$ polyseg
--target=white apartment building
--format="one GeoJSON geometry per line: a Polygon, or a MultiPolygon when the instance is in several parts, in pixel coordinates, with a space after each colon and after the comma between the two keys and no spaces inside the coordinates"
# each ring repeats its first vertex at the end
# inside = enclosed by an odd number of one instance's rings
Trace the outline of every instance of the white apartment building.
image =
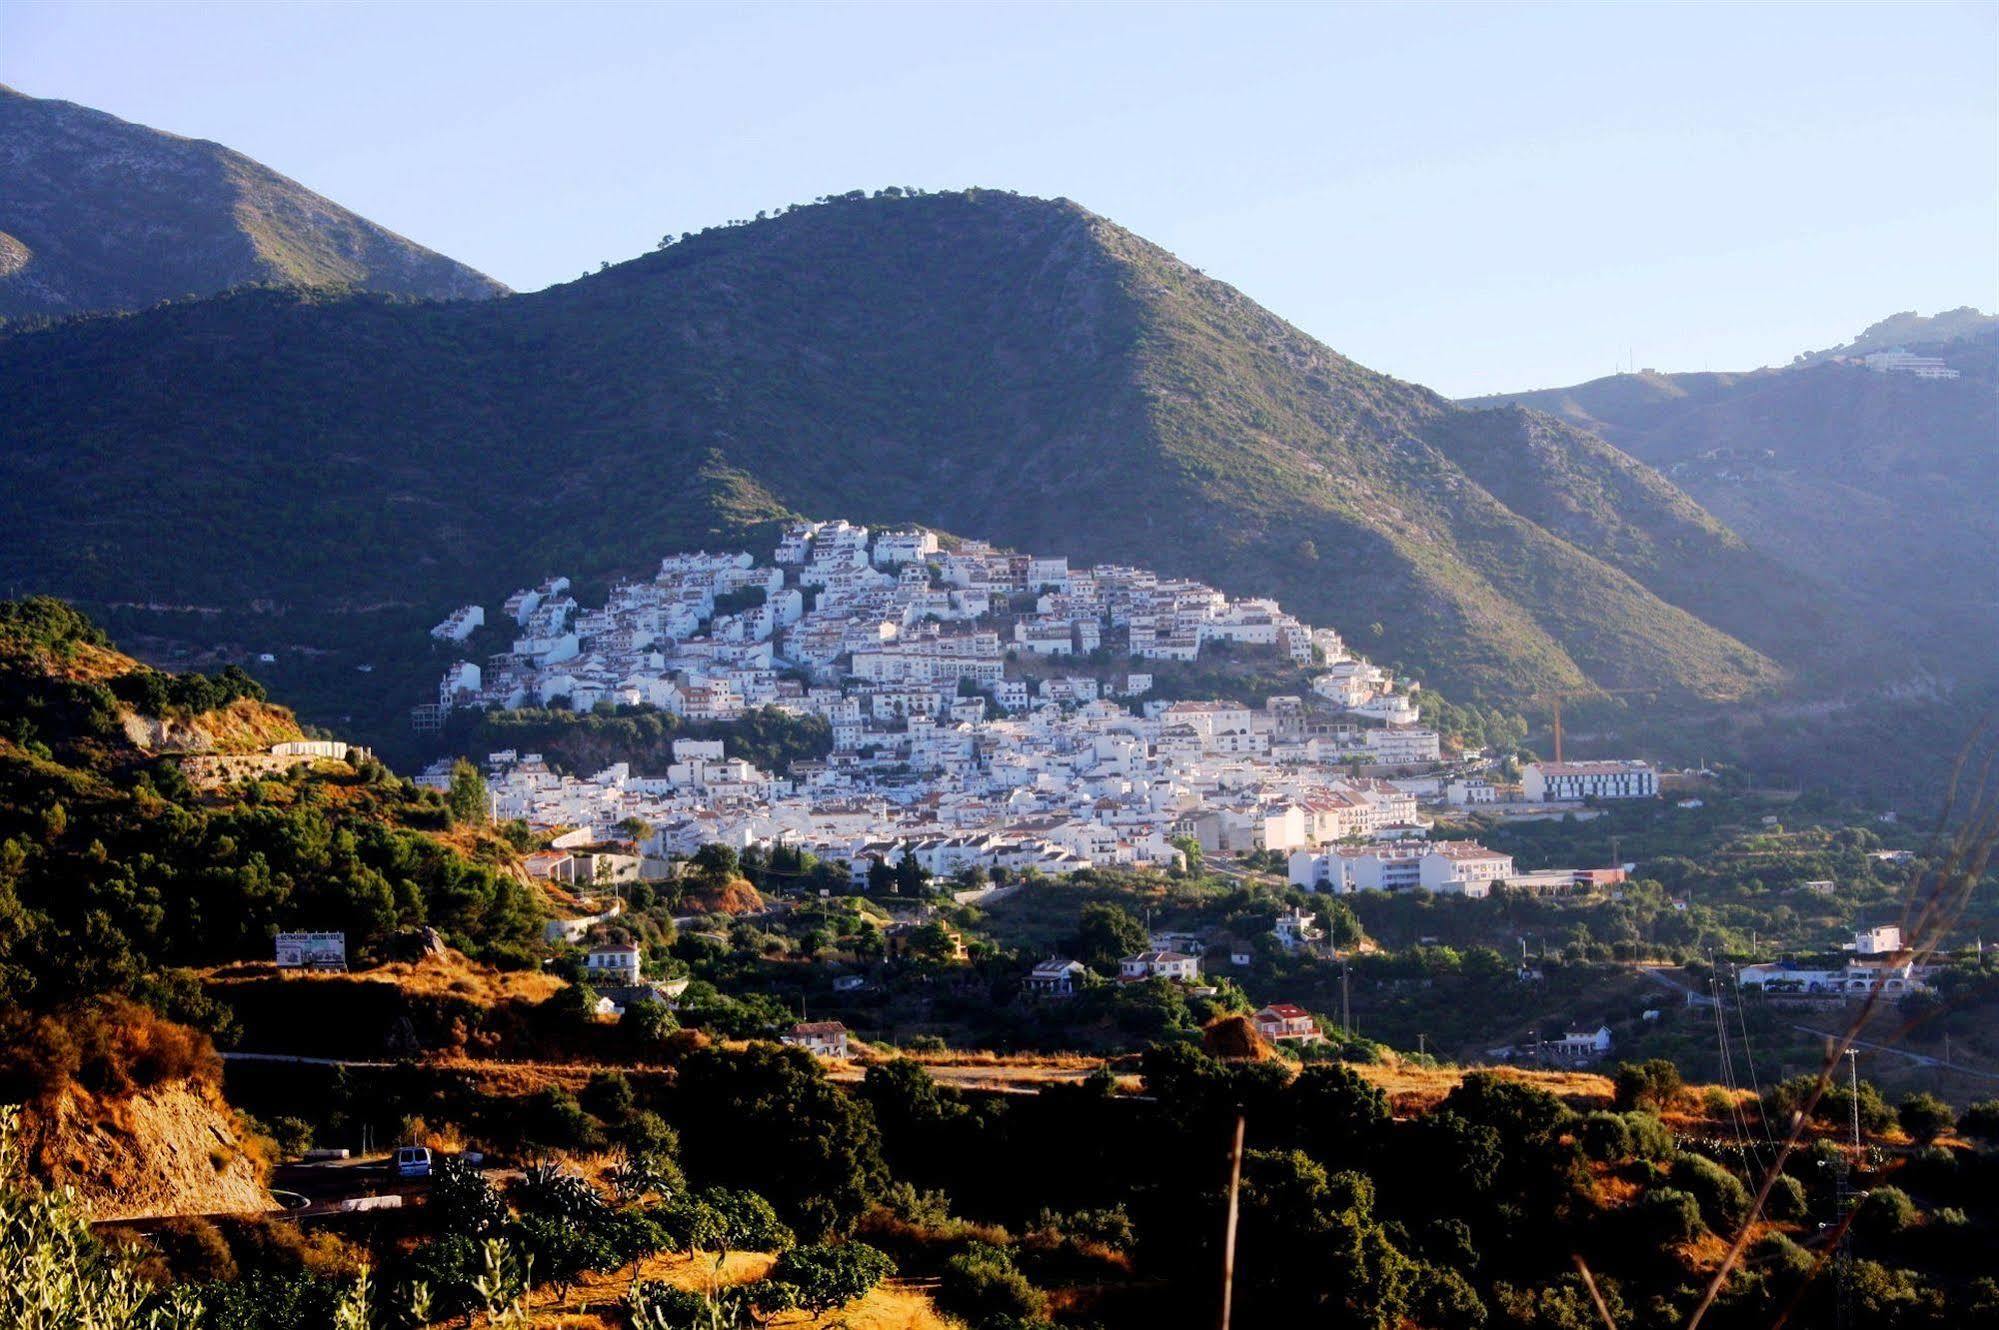
{"type": "Polygon", "coordinates": [[[1658,792],[1657,771],[1647,763],[1637,760],[1611,760],[1529,764],[1523,772],[1523,793],[1529,803],[1581,802],[1587,799],[1630,799],[1655,797],[1658,792]]]}

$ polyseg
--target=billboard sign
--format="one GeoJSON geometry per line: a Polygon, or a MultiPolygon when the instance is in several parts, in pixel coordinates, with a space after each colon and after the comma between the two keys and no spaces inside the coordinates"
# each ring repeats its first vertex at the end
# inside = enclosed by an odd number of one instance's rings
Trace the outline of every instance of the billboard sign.
{"type": "Polygon", "coordinates": [[[275,961],[280,968],[298,968],[328,970],[344,970],[346,966],[345,937],[344,932],[293,932],[278,934],[275,941],[275,961]]]}

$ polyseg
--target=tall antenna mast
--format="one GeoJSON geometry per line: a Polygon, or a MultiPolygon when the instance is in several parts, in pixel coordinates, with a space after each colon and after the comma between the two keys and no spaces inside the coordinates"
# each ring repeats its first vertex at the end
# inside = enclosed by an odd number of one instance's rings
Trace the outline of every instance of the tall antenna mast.
{"type": "Polygon", "coordinates": [[[1839,1239],[1836,1257],[1835,1326],[1843,1330],[1852,1324],[1852,1291],[1851,1212],[1857,1202],[1851,1184],[1851,1170],[1858,1157],[1861,1143],[1858,1104],[1857,1053],[1850,1047],[1844,1052],[1849,1064],[1850,1124],[1853,1156],[1842,1158],[1838,1167],[1837,1192],[1839,1239]]]}

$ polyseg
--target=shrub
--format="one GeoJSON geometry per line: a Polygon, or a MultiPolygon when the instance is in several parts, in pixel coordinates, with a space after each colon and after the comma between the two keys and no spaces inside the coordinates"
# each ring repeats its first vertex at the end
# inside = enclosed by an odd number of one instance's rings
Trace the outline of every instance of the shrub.
{"type": "Polygon", "coordinates": [[[439,1163],[434,1173],[426,1211],[432,1218],[438,1231],[470,1238],[482,1238],[497,1233],[508,1217],[506,1205],[484,1174],[462,1159],[448,1158],[439,1163]]]}
{"type": "Polygon", "coordinates": [[[1694,1195],[1684,1190],[1669,1187],[1654,1190],[1645,1194],[1636,1209],[1646,1242],[1660,1247],[1688,1242],[1704,1230],[1700,1204],[1694,1195]]]}
{"type": "Polygon", "coordinates": [[[151,1233],[151,1242],[161,1253],[176,1282],[196,1283],[233,1280],[239,1275],[237,1264],[222,1233],[213,1221],[200,1217],[189,1216],[166,1220],[151,1233]]]}
{"type": "Polygon", "coordinates": [[[1556,1097],[1543,1089],[1486,1071],[1472,1071],[1443,1100],[1442,1109],[1498,1131],[1510,1146],[1545,1139],[1564,1127],[1576,1115],[1556,1097]]]}
{"type": "MultiPolygon", "coordinates": [[[[1764,1094],[1764,1115],[1776,1122],[1787,1123],[1795,1112],[1801,1111],[1816,1087],[1818,1078],[1806,1073],[1781,1083],[1764,1094]]],[[[1859,1087],[1857,1113],[1863,1129],[1872,1132],[1882,1132],[1895,1123],[1894,1115],[1871,1082],[1861,1081],[1859,1087]]],[[[1822,1122],[1846,1123],[1855,1111],[1853,1091],[1836,1081],[1830,1083],[1814,1109],[1813,1117],[1822,1122]]]]}
{"type": "Polygon", "coordinates": [[[1423,1266],[1419,1272],[1413,1301],[1420,1324],[1477,1330],[1487,1320],[1487,1309],[1470,1282],[1455,1270],[1437,1266],[1423,1266]]]}
{"type": "Polygon", "coordinates": [[[632,1314],[631,1321],[634,1327],[687,1327],[705,1326],[711,1323],[711,1306],[708,1299],[699,1294],[664,1282],[644,1281],[634,1285],[627,1298],[627,1305],[632,1314]]]}
{"type": "Polygon", "coordinates": [[[1716,1162],[1699,1155],[1683,1154],[1674,1159],[1670,1174],[1673,1185],[1691,1194],[1698,1202],[1702,1216],[1712,1228],[1727,1229],[1739,1222],[1748,1211],[1752,1198],[1744,1184],[1733,1174],[1716,1162]]]}
{"type": "Polygon", "coordinates": [[[521,1129],[526,1139],[533,1144],[556,1149],[580,1150],[598,1148],[602,1143],[602,1133],[597,1123],[582,1107],[573,1093],[561,1086],[551,1086],[525,1098],[520,1117],[521,1129]]]}
{"type": "Polygon", "coordinates": [[[1924,1092],[1910,1094],[1903,1099],[1897,1109],[1897,1120],[1904,1131],[1917,1142],[1927,1145],[1950,1130],[1954,1124],[1954,1115],[1948,1104],[1934,1094],[1924,1092]]]}
{"type": "Polygon", "coordinates": [[[1999,1141],[1999,1097],[1971,1103],[1958,1121],[1958,1128],[1963,1134],[1989,1141],[1999,1141]]]}
{"type": "Polygon", "coordinates": [[[578,1097],[579,1105],[593,1116],[608,1124],[622,1123],[634,1109],[636,1100],[631,1084],[621,1071],[611,1070],[594,1073],[578,1097]]]}
{"type": "Polygon", "coordinates": [[[1610,1163],[1631,1157],[1633,1149],[1631,1129],[1622,1116],[1605,1111],[1596,1111],[1588,1114],[1578,1128],[1578,1141],[1586,1157],[1596,1161],[1610,1163]]]}
{"type": "Polygon", "coordinates": [[[209,1040],[197,1031],[163,1019],[147,1008],[120,996],[103,996],[51,1014],[33,1015],[16,1011],[0,1027],[0,1100],[28,1101],[52,1098],[74,1084],[101,1098],[122,1098],[167,1082],[187,1080],[213,1085],[220,1080],[221,1062],[209,1040]]]}
{"type": "Polygon", "coordinates": [[[1034,1320],[1046,1312],[1046,1298],[1015,1267],[1009,1254],[1003,1248],[976,1242],[946,1264],[935,1300],[941,1309],[975,1327],[985,1327],[1009,1319],[1034,1320]]]}
{"type": "Polygon", "coordinates": [[[1779,1221],[1796,1221],[1804,1218],[1808,1210],[1807,1194],[1803,1185],[1798,1179],[1788,1174],[1781,1174],[1775,1180],[1765,1202],[1765,1213],[1768,1218],[1779,1221]]]}
{"type": "Polygon", "coordinates": [[[1646,1107],[1664,1109],[1673,1107],[1684,1087],[1684,1080],[1677,1066],[1668,1059],[1658,1058],[1639,1063],[1621,1063],[1614,1074],[1615,1102],[1619,1109],[1646,1107]]]}
{"type": "Polygon", "coordinates": [[[1878,1238],[1897,1234],[1917,1223],[1918,1211],[1908,1194],[1897,1187],[1887,1186],[1871,1189],[1861,1201],[1854,1218],[1854,1228],[1863,1235],[1878,1238]]]}
{"type": "Polygon", "coordinates": [[[1644,1110],[1634,1110],[1623,1115],[1630,1134],[1631,1150],[1636,1157],[1649,1160],[1665,1160],[1670,1158],[1676,1147],[1671,1131],[1655,1113],[1644,1110]]]}

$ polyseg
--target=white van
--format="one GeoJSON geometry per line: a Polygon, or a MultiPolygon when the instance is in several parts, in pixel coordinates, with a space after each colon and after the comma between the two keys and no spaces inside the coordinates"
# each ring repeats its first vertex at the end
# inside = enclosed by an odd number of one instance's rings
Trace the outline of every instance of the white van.
{"type": "Polygon", "coordinates": [[[395,1171],[400,1178],[428,1178],[432,1170],[432,1153],[427,1147],[415,1146],[404,1146],[397,1149],[395,1157],[395,1171]]]}

